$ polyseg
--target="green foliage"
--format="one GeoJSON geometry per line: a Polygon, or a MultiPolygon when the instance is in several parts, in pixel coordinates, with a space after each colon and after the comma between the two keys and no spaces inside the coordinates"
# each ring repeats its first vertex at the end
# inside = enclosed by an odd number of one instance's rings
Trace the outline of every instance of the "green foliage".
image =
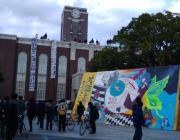
{"type": "Polygon", "coordinates": [[[126,52],[128,56],[129,60],[128,65],[134,67],[133,63],[135,63],[139,65],[139,67],[148,66],[164,65],[179,64],[180,60],[180,17],[176,16],[169,12],[164,13],[166,14],[158,13],[154,15],[147,14],[147,13],[143,14],[137,18],[132,20],[127,27],[123,27],[119,32],[118,30],[118,34],[114,36],[114,41],[119,43],[124,46],[123,48],[126,52]],[[136,61],[133,60],[133,58],[136,58],[136,61]]]}
{"type": "Polygon", "coordinates": [[[105,48],[95,56],[90,62],[89,67],[89,71],[94,71],[92,72],[101,71],[114,70],[118,69],[122,66],[122,62],[124,58],[122,53],[122,56],[117,50],[117,48],[105,48]]]}
{"type": "Polygon", "coordinates": [[[128,68],[136,68],[153,66],[166,65],[173,65],[180,64],[180,17],[174,16],[171,12],[162,13],[152,14],[145,13],[141,15],[137,18],[133,18],[131,22],[127,26],[122,28],[113,38],[113,42],[120,43],[121,52],[116,52],[116,49],[109,48],[103,49],[103,51],[99,53],[96,57],[94,57],[90,63],[90,71],[95,71],[110,70],[128,68]]]}

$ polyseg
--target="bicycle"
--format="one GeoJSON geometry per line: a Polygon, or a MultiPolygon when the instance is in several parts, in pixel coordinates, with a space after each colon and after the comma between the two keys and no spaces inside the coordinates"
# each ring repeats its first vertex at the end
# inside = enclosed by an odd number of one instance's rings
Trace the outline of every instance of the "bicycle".
{"type": "Polygon", "coordinates": [[[28,137],[28,133],[24,123],[23,121],[24,115],[19,115],[18,118],[18,127],[17,132],[20,134],[26,136],[24,137],[28,137]]]}
{"type": "Polygon", "coordinates": [[[70,114],[68,118],[67,117],[66,125],[68,129],[68,130],[72,131],[74,129],[75,125],[77,122],[77,115],[75,114],[70,114]]]}
{"type": "Polygon", "coordinates": [[[83,115],[81,119],[82,120],[80,126],[79,133],[82,137],[85,133],[87,129],[88,130],[90,134],[91,132],[91,127],[89,122],[89,118],[88,115],[83,115]]]}

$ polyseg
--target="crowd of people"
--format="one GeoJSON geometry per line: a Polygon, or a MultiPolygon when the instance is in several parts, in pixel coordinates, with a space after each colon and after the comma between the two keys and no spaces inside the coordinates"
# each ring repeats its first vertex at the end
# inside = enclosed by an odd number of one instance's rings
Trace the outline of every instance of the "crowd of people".
{"type": "MultiPolygon", "coordinates": [[[[21,131],[22,127],[19,127],[18,122],[18,118],[20,115],[23,122],[25,111],[27,111],[27,116],[29,123],[29,131],[32,132],[33,130],[33,121],[36,118],[37,121],[36,124],[39,125],[40,129],[44,129],[44,121],[46,118],[46,124],[45,129],[48,130],[52,130],[53,125],[53,121],[57,122],[59,132],[62,130],[64,133],[66,130],[66,119],[67,111],[68,109],[72,110],[72,104],[67,105],[66,101],[63,99],[57,106],[56,102],[51,101],[53,100],[43,101],[36,101],[33,99],[31,99],[27,102],[25,102],[21,96],[18,97],[16,93],[12,93],[11,98],[10,97],[6,97],[5,99],[0,102],[0,136],[1,138],[5,138],[7,140],[12,140],[15,135],[16,135],[17,131],[18,130],[21,134],[22,130],[21,131]]],[[[133,114],[133,121],[135,129],[133,140],[140,140],[142,137],[142,127],[144,123],[142,107],[143,105],[141,98],[138,97],[135,102],[135,103],[132,108],[133,114]]],[[[97,106],[94,106],[92,102],[89,102],[88,105],[89,118],[89,122],[91,129],[91,133],[89,134],[95,134],[96,132],[96,121],[99,117],[98,111],[96,107],[97,106]]],[[[78,124],[79,122],[80,124],[82,115],[84,114],[85,108],[81,101],[77,108],[78,124]]]]}
{"type": "MultiPolygon", "coordinates": [[[[39,126],[40,129],[52,130],[53,128],[53,122],[56,122],[59,132],[61,131],[65,132],[66,130],[66,120],[67,110],[72,110],[73,106],[73,104],[68,105],[64,99],[59,102],[58,104],[55,102],[51,100],[45,101],[36,101],[33,99],[28,100],[30,101],[24,101],[22,96],[18,97],[16,93],[12,93],[11,98],[10,97],[6,97],[5,99],[0,102],[0,132],[1,130],[0,136],[1,138],[5,138],[7,140],[12,140],[15,135],[16,135],[17,131],[20,133],[22,132],[21,127],[19,129],[18,121],[18,117],[21,116],[22,122],[26,113],[28,115],[27,116],[29,124],[29,132],[32,132],[34,123],[39,126]],[[46,126],[44,126],[45,122],[46,119],[46,126]],[[37,122],[34,121],[37,120],[37,122]]],[[[91,134],[95,134],[96,132],[96,126],[95,122],[97,119],[97,112],[98,112],[96,108],[91,101],[88,105],[89,115],[89,122],[92,130],[91,134]]],[[[84,113],[85,109],[84,105],[80,102],[77,108],[78,123],[79,121],[80,123],[81,119],[81,118],[84,113]]]]}
{"type": "Polygon", "coordinates": [[[17,102],[17,94],[15,94],[15,93],[11,95],[11,99],[10,97],[6,97],[5,100],[1,101],[0,108],[0,115],[1,115],[0,117],[1,137],[6,139],[7,140],[13,140],[11,139],[15,136],[18,126],[18,114],[21,113],[22,109],[21,102],[22,104],[21,100],[21,96],[17,102]]]}
{"type": "MultiPolygon", "coordinates": [[[[51,101],[53,100],[43,101],[36,101],[33,99],[28,100],[30,101],[24,101],[22,96],[18,97],[16,93],[12,93],[11,98],[10,97],[6,97],[5,99],[0,101],[0,136],[1,138],[5,138],[7,140],[12,140],[12,139],[18,131],[20,132],[23,130],[17,130],[23,128],[17,128],[19,127],[18,122],[19,117],[21,116],[21,120],[23,121],[25,113],[26,111],[29,124],[29,132],[33,132],[33,120],[37,120],[36,124],[39,125],[40,129],[52,130],[52,127],[53,121],[59,121],[59,132],[61,129],[61,124],[65,124],[63,118],[67,118],[65,117],[61,117],[66,115],[66,113],[67,107],[65,108],[65,112],[64,115],[58,115],[58,111],[59,113],[62,105],[63,106],[67,106],[64,100],[62,102],[64,103],[62,103],[57,106],[56,102],[51,101]],[[44,128],[44,122],[46,118],[46,125],[44,128]]],[[[65,131],[65,126],[63,126],[63,130],[65,131]]]]}

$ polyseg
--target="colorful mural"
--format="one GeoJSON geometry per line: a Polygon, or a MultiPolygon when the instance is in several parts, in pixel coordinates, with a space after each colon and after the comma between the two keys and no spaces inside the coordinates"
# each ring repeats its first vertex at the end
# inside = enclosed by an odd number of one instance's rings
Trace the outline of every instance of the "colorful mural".
{"type": "Polygon", "coordinates": [[[156,128],[169,130],[173,130],[174,126],[176,110],[176,102],[178,86],[179,74],[179,66],[165,66],[163,67],[157,67],[145,68],[122,70],[113,71],[97,72],[96,74],[91,94],[91,99],[98,108],[99,109],[100,117],[99,122],[104,122],[108,124],[128,126],[133,126],[132,117],[132,106],[137,96],[141,96],[143,103],[143,109],[145,121],[145,126],[151,128],[156,128]]]}

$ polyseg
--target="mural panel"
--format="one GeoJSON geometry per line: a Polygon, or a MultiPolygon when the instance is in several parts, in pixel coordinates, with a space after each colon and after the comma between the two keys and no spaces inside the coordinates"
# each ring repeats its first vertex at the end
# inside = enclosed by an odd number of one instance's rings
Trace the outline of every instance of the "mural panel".
{"type": "Polygon", "coordinates": [[[169,130],[173,130],[174,126],[176,110],[176,103],[178,84],[179,66],[167,66],[165,67],[158,67],[144,68],[123,70],[99,72],[97,72],[96,75],[91,93],[91,99],[98,108],[99,109],[100,117],[99,122],[108,124],[117,125],[129,126],[133,126],[132,117],[132,106],[134,103],[137,96],[141,97],[143,102],[143,109],[145,121],[145,126],[151,128],[156,128],[169,130]]]}

